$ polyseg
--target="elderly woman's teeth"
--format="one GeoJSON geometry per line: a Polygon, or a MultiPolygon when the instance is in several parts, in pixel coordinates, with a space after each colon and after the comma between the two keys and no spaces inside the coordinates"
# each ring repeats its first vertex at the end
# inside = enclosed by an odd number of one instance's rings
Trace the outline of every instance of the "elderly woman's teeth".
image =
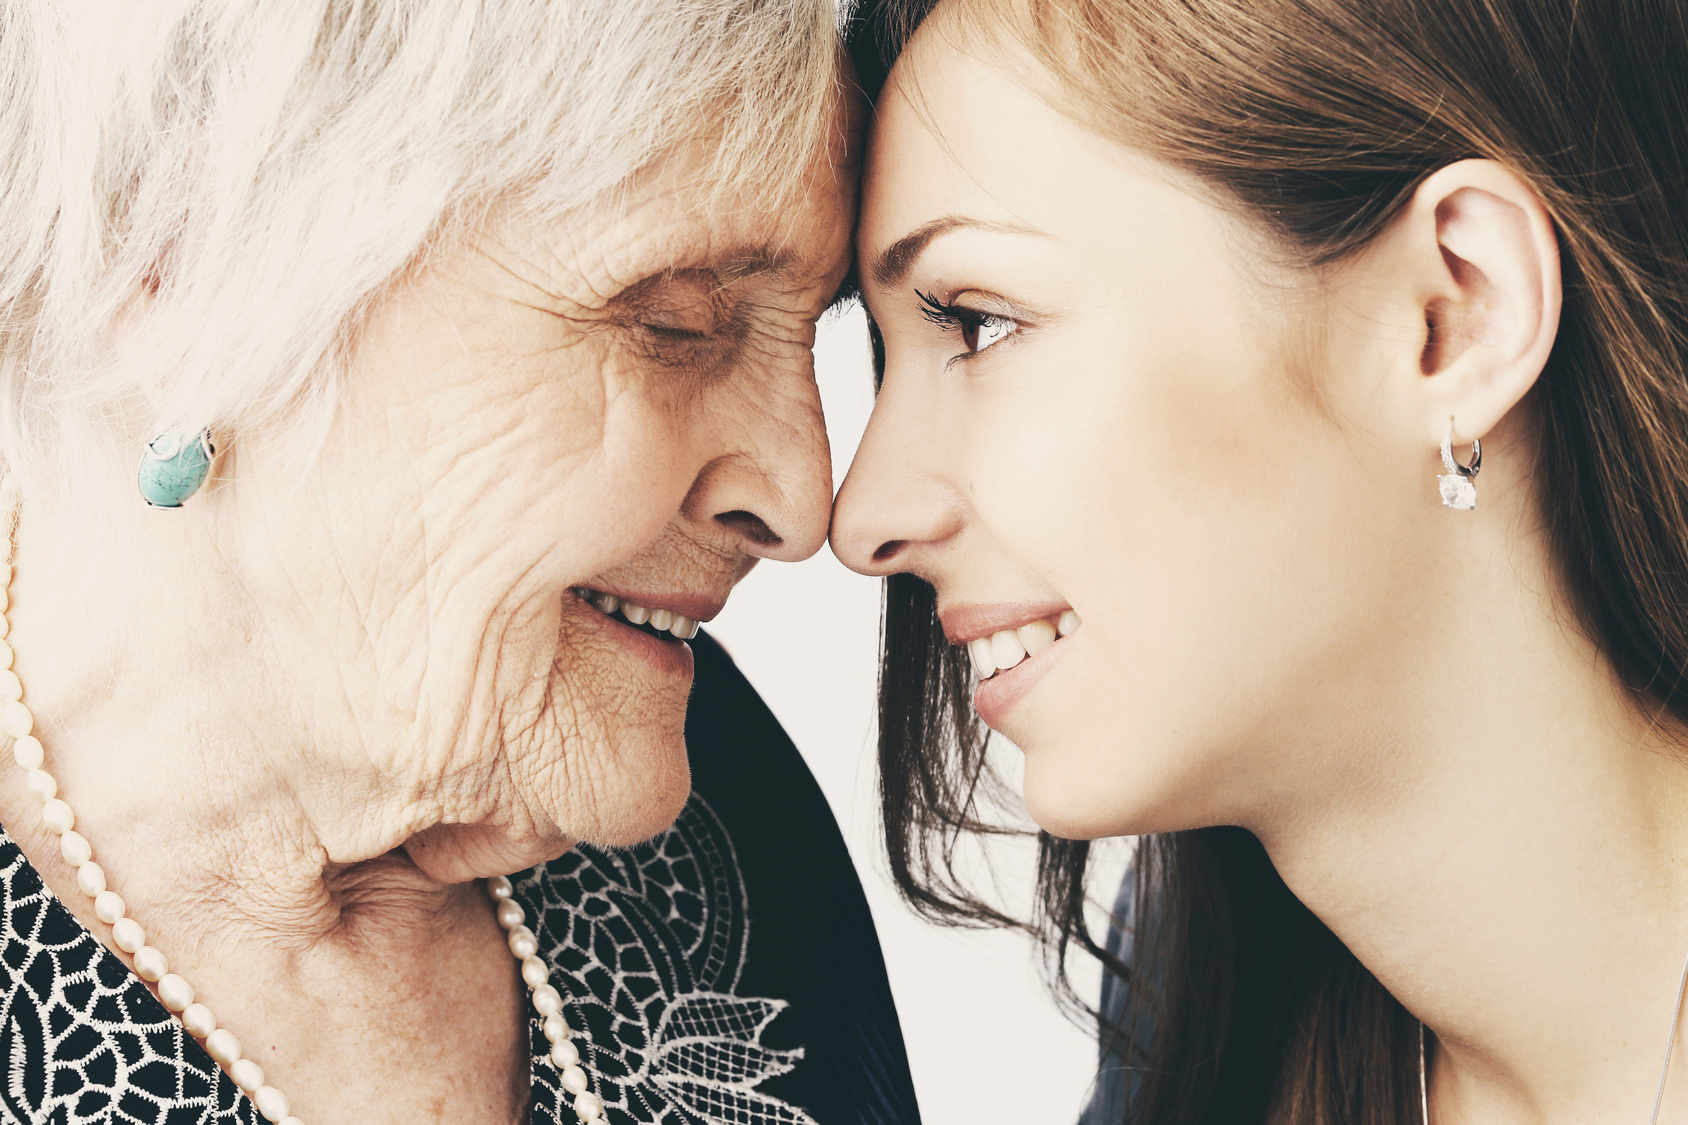
{"type": "Polygon", "coordinates": [[[967,649],[975,672],[982,681],[1001,671],[1011,669],[1030,656],[1037,656],[1061,638],[1068,636],[1078,629],[1081,621],[1075,612],[1068,610],[1055,619],[1038,620],[1014,629],[1005,630],[968,642],[967,649]]]}
{"type": "Polygon", "coordinates": [[[574,594],[606,615],[620,614],[625,620],[634,625],[644,625],[648,623],[654,630],[667,632],[676,639],[689,640],[695,636],[700,626],[699,622],[672,611],[663,609],[651,610],[608,594],[584,588],[574,588],[574,594]]]}

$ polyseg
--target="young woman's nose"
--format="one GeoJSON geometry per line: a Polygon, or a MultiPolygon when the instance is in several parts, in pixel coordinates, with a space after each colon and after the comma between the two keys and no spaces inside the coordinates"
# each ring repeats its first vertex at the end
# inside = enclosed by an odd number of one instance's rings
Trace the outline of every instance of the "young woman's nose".
{"type": "Polygon", "coordinates": [[[895,399],[882,393],[833,509],[831,539],[834,554],[848,567],[866,575],[879,576],[917,569],[917,558],[927,547],[946,541],[959,530],[962,522],[960,500],[942,475],[934,433],[921,431],[919,411],[900,410],[895,399]]]}

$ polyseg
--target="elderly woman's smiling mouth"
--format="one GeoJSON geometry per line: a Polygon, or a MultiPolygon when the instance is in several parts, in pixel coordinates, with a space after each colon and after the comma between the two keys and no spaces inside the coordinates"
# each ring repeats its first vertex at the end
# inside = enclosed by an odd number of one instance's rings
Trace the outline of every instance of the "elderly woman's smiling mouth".
{"type": "Polygon", "coordinates": [[[720,612],[726,599],[691,593],[621,596],[580,587],[571,590],[577,601],[564,610],[588,621],[600,620],[604,633],[663,672],[688,679],[692,671],[691,651],[683,642],[695,636],[699,627],[720,612]],[[681,611],[680,606],[691,611],[691,615],[681,611]]]}

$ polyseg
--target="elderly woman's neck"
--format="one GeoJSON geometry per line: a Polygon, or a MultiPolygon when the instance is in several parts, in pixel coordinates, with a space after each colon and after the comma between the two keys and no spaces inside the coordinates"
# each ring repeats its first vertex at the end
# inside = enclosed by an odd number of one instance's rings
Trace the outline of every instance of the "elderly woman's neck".
{"type": "MultiPolygon", "coordinates": [[[[419,869],[402,847],[407,827],[349,784],[337,808],[311,807],[311,792],[271,762],[277,750],[303,755],[303,748],[261,740],[262,724],[243,730],[166,706],[147,716],[117,687],[105,706],[43,731],[49,767],[115,890],[124,896],[132,915],[169,937],[175,957],[188,952],[180,945],[203,934],[212,949],[240,931],[245,938],[297,953],[332,945],[390,955],[415,955],[456,914],[487,914],[484,896],[474,883],[445,884],[419,869]],[[339,839],[328,840],[319,824],[344,827],[339,839]]],[[[13,776],[0,803],[5,825],[69,904],[90,916],[40,819],[38,802],[24,794],[20,778],[13,776]]]]}
{"type": "MultiPolygon", "coordinates": [[[[379,1121],[433,1119],[442,1104],[480,1105],[488,1121],[525,1120],[529,1071],[521,982],[485,893],[475,881],[442,881],[411,860],[406,846],[453,808],[421,770],[404,779],[371,764],[369,748],[331,733],[346,730],[341,702],[328,692],[307,707],[282,693],[278,662],[311,660],[310,652],[275,638],[204,549],[176,574],[142,561],[136,584],[147,596],[122,600],[48,564],[26,519],[10,614],[17,666],[51,772],[127,912],[264,1069],[301,1106],[380,1106],[379,1121]]],[[[0,820],[66,906],[103,942],[113,938],[78,888],[19,773],[0,774],[0,820]]]]}
{"type": "MultiPolygon", "coordinates": [[[[277,667],[311,657],[272,636],[241,597],[240,585],[211,567],[184,566],[174,576],[142,555],[136,563],[141,596],[105,584],[91,588],[84,573],[46,565],[45,527],[27,527],[13,589],[11,645],[51,773],[110,880],[138,918],[194,918],[194,930],[221,938],[236,926],[279,946],[340,941],[375,950],[429,937],[441,915],[487,910],[473,884],[443,882],[423,873],[402,848],[410,837],[431,827],[425,780],[414,776],[403,786],[371,766],[362,746],[328,744],[318,732],[351,728],[332,719],[338,702],[330,696],[302,704],[279,693],[277,667]]],[[[40,803],[26,794],[20,773],[0,780],[0,819],[55,886],[71,887],[70,874],[40,823],[40,803]]]]}

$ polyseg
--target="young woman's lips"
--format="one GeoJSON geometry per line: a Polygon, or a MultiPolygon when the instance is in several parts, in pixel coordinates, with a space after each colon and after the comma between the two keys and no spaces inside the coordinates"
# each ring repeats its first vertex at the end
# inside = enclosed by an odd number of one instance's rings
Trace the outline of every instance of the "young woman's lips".
{"type": "Polygon", "coordinates": [[[994,729],[1000,729],[1010,712],[1070,649],[1069,638],[1081,625],[1077,614],[1063,602],[1043,601],[964,605],[943,608],[940,616],[946,635],[954,643],[965,643],[975,672],[981,678],[974,692],[974,707],[982,719],[994,729]]]}
{"type": "Polygon", "coordinates": [[[1013,668],[999,672],[977,684],[974,693],[974,706],[981,719],[993,729],[999,729],[1012,710],[1063,657],[1070,649],[1067,638],[1063,638],[1035,656],[1028,656],[1013,668]]]}

